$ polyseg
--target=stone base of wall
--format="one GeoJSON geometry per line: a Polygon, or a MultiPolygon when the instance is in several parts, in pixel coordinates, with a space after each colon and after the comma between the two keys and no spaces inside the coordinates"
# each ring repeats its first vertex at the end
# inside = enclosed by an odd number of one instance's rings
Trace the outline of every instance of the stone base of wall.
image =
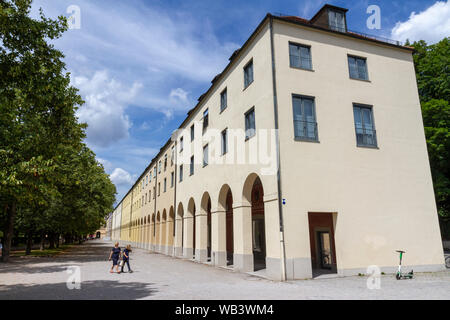
{"type": "Polygon", "coordinates": [[[207,262],[207,250],[203,249],[196,249],[195,252],[195,260],[199,261],[200,262],[207,262]]]}
{"type": "Polygon", "coordinates": [[[183,248],[181,247],[175,247],[174,252],[175,257],[182,257],[183,255],[183,248]]]}
{"type": "Polygon", "coordinates": [[[212,255],[212,262],[214,265],[215,266],[227,266],[227,252],[216,251],[214,252],[213,250],[212,255]]]}
{"type": "Polygon", "coordinates": [[[250,272],[254,270],[253,255],[254,254],[233,254],[233,262],[234,268],[236,271],[245,272],[250,272]]]}
{"type": "Polygon", "coordinates": [[[193,249],[191,248],[183,248],[183,258],[190,259],[192,259],[194,255],[193,253],[193,249]]]}

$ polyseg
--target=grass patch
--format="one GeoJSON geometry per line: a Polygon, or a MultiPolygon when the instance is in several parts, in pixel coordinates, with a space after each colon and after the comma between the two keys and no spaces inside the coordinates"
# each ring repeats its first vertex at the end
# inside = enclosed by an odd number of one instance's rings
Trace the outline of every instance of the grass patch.
{"type": "MultiPolygon", "coordinates": [[[[30,255],[27,256],[36,257],[51,257],[56,256],[62,253],[72,247],[74,246],[72,245],[60,245],[59,248],[51,249],[44,249],[43,251],[37,250],[32,250],[30,255]]],[[[25,254],[26,250],[19,250],[15,251],[12,251],[11,256],[15,257],[19,257],[26,256],[25,254]]]]}

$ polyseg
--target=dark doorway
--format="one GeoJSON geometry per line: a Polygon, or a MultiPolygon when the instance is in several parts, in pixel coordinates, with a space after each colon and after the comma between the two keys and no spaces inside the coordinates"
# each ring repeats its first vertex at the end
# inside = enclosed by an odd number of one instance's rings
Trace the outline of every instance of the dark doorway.
{"type": "Polygon", "coordinates": [[[226,241],[227,261],[227,265],[233,265],[234,242],[233,235],[233,200],[231,190],[228,190],[228,191],[226,199],[226,241]]]}
{"type": "Polygon", "coordinates": [[[322,274],[337,273],[337,265],[335,251],[333,213],[308,213],[310,238],[311,258],[313,278],[322,274]]]}
{"type": "Polygon", "coordinates": [[[101,232],[97,232],[96,234],[96,238],[99,239],[101,236],[101,232]]]}
{"type": "Polygon", "coordinates": [[[254,272],[266,268],[266,256],[265,233],[264,204],[264,199],[263,201],[264,194],[263,187],[260,179],[256,178],[255,182],[254,182],[251,194],[252,214],[253,257],[254,259],[254,272]]]}

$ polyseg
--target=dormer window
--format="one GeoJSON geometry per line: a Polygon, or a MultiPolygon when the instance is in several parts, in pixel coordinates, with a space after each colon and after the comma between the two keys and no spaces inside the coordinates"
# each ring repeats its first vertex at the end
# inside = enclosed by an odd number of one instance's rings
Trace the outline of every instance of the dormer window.
{"type": "Polygon", "coordinates": [[[343,33],[347,32],[346,15],[348,9],[326,4],[318,11],[310,21],[311,24],[320,27],[329,29],[334,31],[343,32],[343,33]]]}
{"type": "Polygon", "coordinates": [[[329,25],[330,29],[341,32],[346,32],[345,15],[343,12],[332,10],[330,9],[328,12],[329,21],[329,25]]]}

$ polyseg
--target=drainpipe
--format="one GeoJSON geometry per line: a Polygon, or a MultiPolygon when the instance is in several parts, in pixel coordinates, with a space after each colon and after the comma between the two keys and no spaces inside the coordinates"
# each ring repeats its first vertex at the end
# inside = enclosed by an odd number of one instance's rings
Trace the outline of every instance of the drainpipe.
{"type": "Polygon", "coordinates": [[[283,213],[281,175],[280,152],[280,145],[278,131],[279,127],[278,122],[278,104],[277,99],[276,78],[275,55],[273,33],[273,18],[270,14],[270,24],[269,22],[270,30],[271,49],[272,71],[273,93],[274,111],[275,131],[276,139],[277,165],[277,174],[278,196],[279,217],[280,239],[281,263],[282,281],[287,281],[286,272],[286,258],[284,236],[284,232],[283,213]]]}
{"type": "Polygon", "coordinates": [[[175,139],[174,144],[174,164],[175,168],[174,173],[174,217],[173,224],[174,222],[173,234],[173,254],[175,257],[175,252],[176,248],[175,246],[176,234],[177,222],[176,224],[177,212],[176,200],[177,190],[177,139],[175,139]]]}
{"type": "Polygon", "coordinates": [[[132,239],[131,240],[132,230],[132,223],[133,207],[133,203],[134,185],[132,188],[131,195],[131,199],[130,212],[130,216],[129,231],[129,235],[128,244],[130,243],[132,239]]]}
{"type": "MultiPolygon", "coordinates": [[[[155,241],[157,240],[156,237],[156,230],[157,212],[157,201],[158,179],[158,173],[159,169],[158,164],[159,166],[158,159],[155,163],[156,172],[155,177],[155,182],[154,197],[155,201],[154,208],[154,213],[155,217],[154,228],[155,241]]],[[[159,229],[159,226],[158,227],[159,229]]]]}

